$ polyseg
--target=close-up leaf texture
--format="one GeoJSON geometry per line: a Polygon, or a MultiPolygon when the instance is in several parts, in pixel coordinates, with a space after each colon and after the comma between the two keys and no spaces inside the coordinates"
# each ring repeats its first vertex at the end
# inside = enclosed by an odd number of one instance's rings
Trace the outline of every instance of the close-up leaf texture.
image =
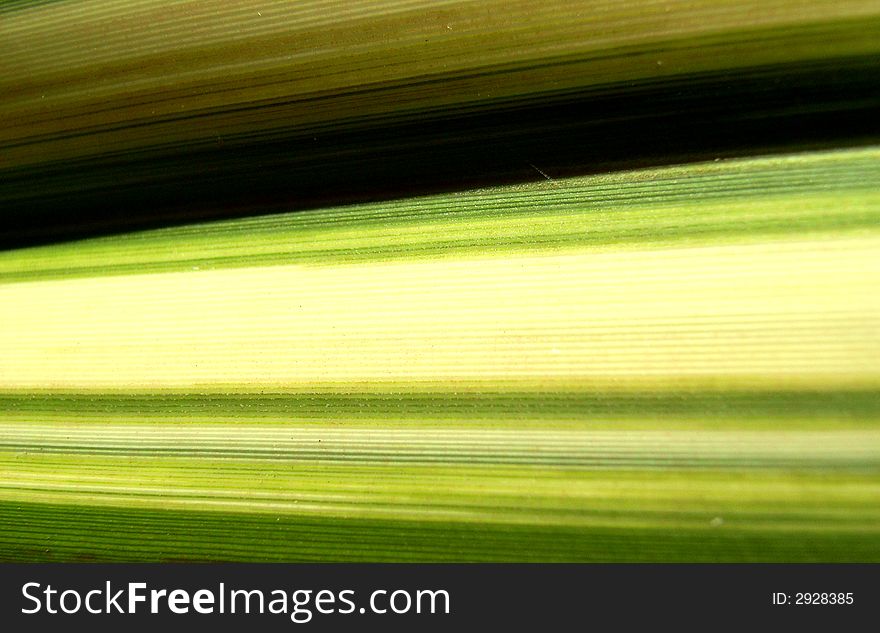
{"type": "Polygon", "coordinates": [[[701,0],[526,2],[57,0],[0,3],[0,561],[880,561],[880,3],[869,0],[701,0]]]}

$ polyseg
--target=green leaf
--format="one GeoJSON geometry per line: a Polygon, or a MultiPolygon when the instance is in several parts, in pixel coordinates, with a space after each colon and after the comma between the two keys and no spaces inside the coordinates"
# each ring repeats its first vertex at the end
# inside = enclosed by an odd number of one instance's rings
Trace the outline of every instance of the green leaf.
{"type": "Polygon", "coordinates": [[[0,253],[0,558],[7,560],[699,560],[880,561],[880,296],[879,149],[864,148],[656,168],[157,230],[0,253]]]}

